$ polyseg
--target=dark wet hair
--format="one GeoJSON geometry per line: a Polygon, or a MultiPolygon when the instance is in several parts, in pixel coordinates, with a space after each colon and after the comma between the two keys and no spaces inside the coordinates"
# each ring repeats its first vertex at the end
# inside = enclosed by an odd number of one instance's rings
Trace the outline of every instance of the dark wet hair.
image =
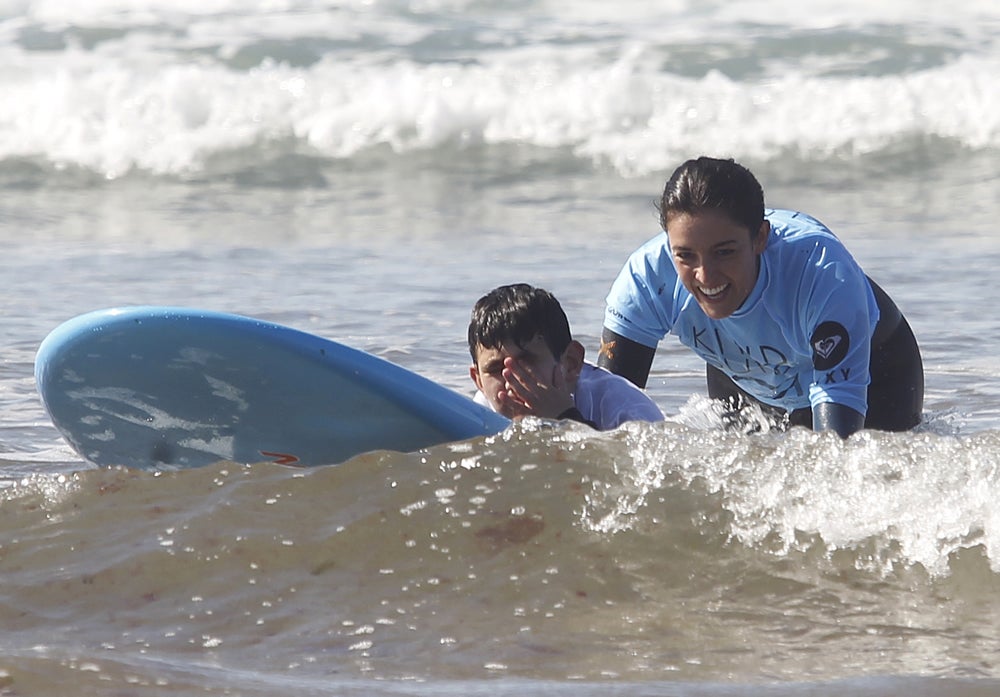
{"type": "Polygon", "coordinates": [[[512,342],[522,348],[540,333],[555,358],[559,358],[572,340],[568,320],[560,304],[554,296],[546,290],[521,283],[501,286],[496,288],[478,300],[474,306],[468,331],[469,348],[473,361],[477,360],[477,347],[496,348],[507,342],[512,342]]]}
{"type": "Polygon", "coordinates": [[[731,159],[719,159],[707,157],[700,157],[685,162],[675,170],[666,183],[662,197],[659,203],[660,223],[663,230],[667,231],[668,218],[677,214],[693,214],[705,210],[715,210],[728,216],[732,221],[749,229],[752,238],[756,236],[764,219],[764,197],[761,185],[749,170],[731,159]]]}

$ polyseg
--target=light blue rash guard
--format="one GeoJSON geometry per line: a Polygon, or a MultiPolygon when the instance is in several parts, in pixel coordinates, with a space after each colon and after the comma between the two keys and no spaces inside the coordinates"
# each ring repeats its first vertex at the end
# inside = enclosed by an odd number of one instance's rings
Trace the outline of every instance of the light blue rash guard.
{"type": "Polygon", "coordinates": [[[862,269],[832,232],[816,219],[799,212],[775,209],[764,212],[772,227],[754,288],[739,309],[724,320],[709,319],[680,280],[672,260],[667,235],[660,233],[631,254],[608,294],[604,325],[609,330],[653,349],[667,333],[672,333],[704,360],[727,374],[739,387],[763,402],[790,411],[827,402],[840,404],[866,415],[871,338],[879,315],[875,297],[862,269]]]}

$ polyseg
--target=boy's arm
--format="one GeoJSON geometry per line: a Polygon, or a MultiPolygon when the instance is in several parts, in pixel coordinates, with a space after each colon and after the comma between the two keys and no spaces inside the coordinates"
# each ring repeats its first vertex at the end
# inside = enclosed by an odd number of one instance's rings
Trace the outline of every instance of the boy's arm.
{"type": "Polygon", "coordinates": [[[605,327],[602,332],[601,345],[598,360],[598,365],[629,380],[640,388],[645,388],[656,349],[628,339],[605,327]]]}

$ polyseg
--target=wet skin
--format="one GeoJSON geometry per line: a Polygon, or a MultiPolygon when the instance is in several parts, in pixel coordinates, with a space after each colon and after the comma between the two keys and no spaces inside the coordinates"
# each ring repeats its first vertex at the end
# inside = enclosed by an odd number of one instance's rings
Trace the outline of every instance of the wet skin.
{"type": "Polygon", "coordinates": [[[560,358],[556,360],[541,334],[536,336],[522,347],[510,341],[492,349],[480,345],[477,349],[477,360],[470,368],[470,376],[497,412],[512,419],[530,415],[546,418],[555,418],[574,406],[573,392],[582,367],[584,348],[573,340],[560,358]]]}
{"type": "Polygon", "coordinates": [[[667,234],[673,261],[681,282],[694,297],[707,316],[713,319],[723,319],[737,311],[751,293],[757,278],[759,267],[759,257],[766,247],[770,226],[765,220],[753,239],[749,230],[718,211],[707,210],[691,214],[686,213],[674,214],[669,217],[667,234]]]}

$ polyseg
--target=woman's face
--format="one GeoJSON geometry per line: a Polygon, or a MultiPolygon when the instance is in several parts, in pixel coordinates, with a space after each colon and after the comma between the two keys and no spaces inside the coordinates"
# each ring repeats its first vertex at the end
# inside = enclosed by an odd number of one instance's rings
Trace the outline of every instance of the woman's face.
{"type": "Polygon", "coordinates": [[[681,213],[669,215],[667,234],[674,265],[683,284],[694,297],[707,316],[713,319],[723,319],[737,311],[751,293],[758,275],[758,258],[766,246],[770,227],[766,219],[753,240],[747,228],[736,223],[723,213],[715,210],[704,210],[693,214],[681,213]]]}

